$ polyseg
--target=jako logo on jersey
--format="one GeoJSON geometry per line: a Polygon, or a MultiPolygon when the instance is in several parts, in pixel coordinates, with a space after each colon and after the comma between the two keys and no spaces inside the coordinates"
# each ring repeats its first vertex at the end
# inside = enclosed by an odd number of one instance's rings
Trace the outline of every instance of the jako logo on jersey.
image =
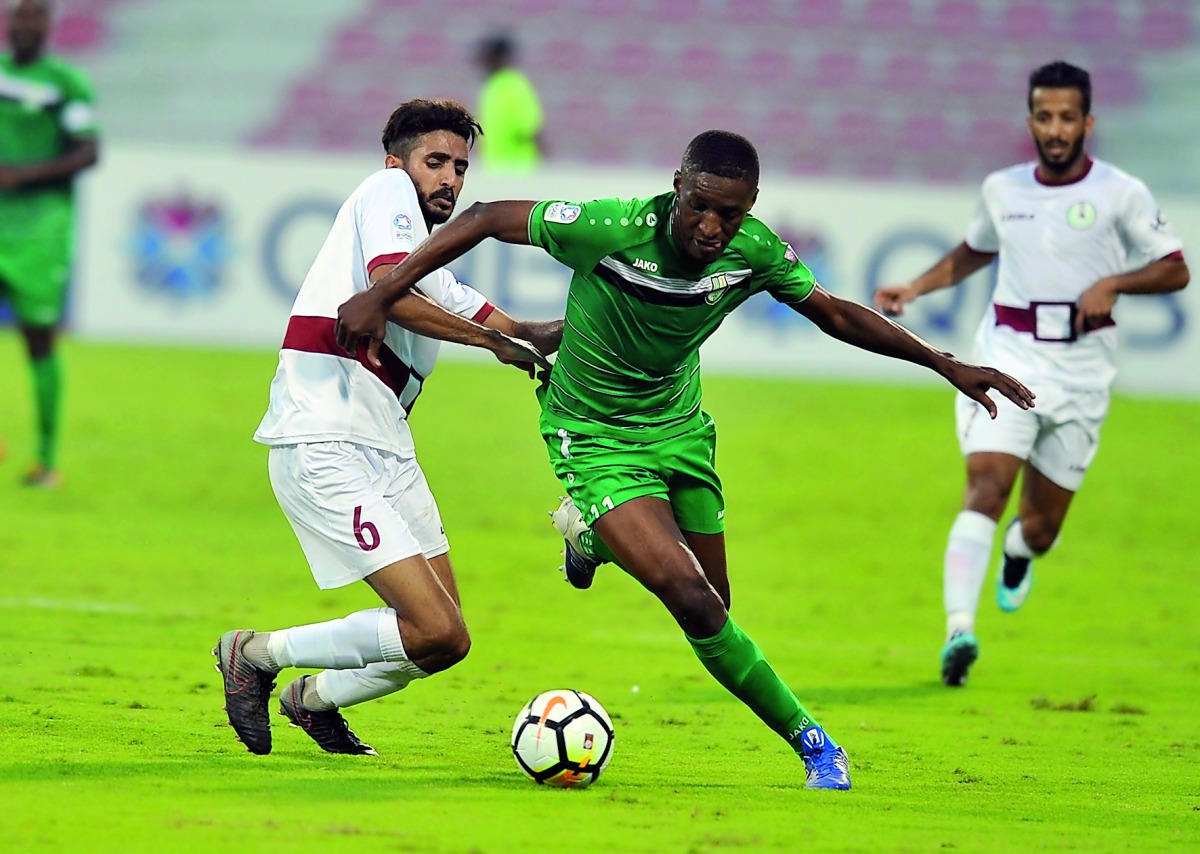
{"type": "Polygon", "coordinates": [[[710,286],[711,290],[706,294],[705,299],[706,303],[713,305],[717,303],[728,289],[728,281],[725,274],[717,274],[710,278],[710,286]]]}
{"type": "Polygon", "coordinates": [[[403,213],[399,213],[393,218],[394,233],[395,239],[411,239],[412,235],[412,222],[409,216],[403,213]]]}
{"type": "Polygon", "coordinates": [[[137,282],[149,291],[183,299],[208,297],[221,286],[228,260],[233,253],[226,215],[214,205],[185,197],[151,199],[142,205],[136,215],[130,247],[137,282]]]}
{"type": "Polygon", "coordinates": [[[790,244],[784,243],[785,249],[784,256],[786,260],[794,264],[798,264],[800,260],[799,256],[790,244]]]}
{"type": "Polygon", "coordinates": [[[1070,226],[1077,230],[1085,230],[1091,227],[1095,223],[1096,217],[1096,210],[1094,206],[1087,202],[1080,202],[1071,206],[1067,212],[1067,221],[1070,226]]]}
{"type": "Polygon", "coordinates": [[[553,202],[546,208],[543,219],[547,222],[552,222],[564,224],[569,224],[575,221],[579,216],[582,208],[578,205],[568,204],[561,202],[553,202]]]}
{"type": "Polygon", "coordinates": [[[659,267],[657,263],[643,260],[644,259],[634,259],[633,264],[634,268],[645,270],[654,273],[658,272],[659,267]]]}

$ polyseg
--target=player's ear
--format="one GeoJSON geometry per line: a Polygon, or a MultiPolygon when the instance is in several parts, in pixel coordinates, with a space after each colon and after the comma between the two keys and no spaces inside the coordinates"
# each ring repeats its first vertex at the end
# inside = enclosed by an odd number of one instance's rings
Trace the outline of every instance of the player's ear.
{"type": "Polygon", "coordinates": [[[1090,113],[1085,117],[1084,130],[1085,135],[1089,135],[1093,132],[1095,121],[1095,115],[1090,113]]]}
{"type": "Polygon", "coordinates": [[[404,169],[404,162],[394,154],[388,153],[385,157],[384,164],[385,168],[397,168],[404,169]]]}
{"type": "Polygon", "coordinates": [[[682,175],[680,170],[676,170],[674,173],[673,182],[673,186],[674,192],[678,195],[680,191],[682,175]]]}
{"type": "Polygon", "coordinates": [[[747,213],[751,210],[756,202],[758,197],[759,191],[758,187],[756,186],[753,191],[750,200],[749,204],[746,209],[747,213]]]}

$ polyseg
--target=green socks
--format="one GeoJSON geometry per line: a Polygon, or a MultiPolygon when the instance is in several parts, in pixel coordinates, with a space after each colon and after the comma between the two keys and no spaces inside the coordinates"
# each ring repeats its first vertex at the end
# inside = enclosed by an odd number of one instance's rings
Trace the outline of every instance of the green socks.
{"type": "Polygon", "coordinates": [[[798,737],[803,730],[817,723],[800,703],[790,688],[782,682],[764,658],[756,644],[729,618],[719,632],[711,638],[701,639],[687,638],[698,658],[719,683],[745,704],[773,730],[800,752],[798,737]]]}
{"type": "Polygon", "coordinates": [[[601,561],[619,564],[616,558],[600,537],[589,527],[579,535],[579,543],[589,555],[601,561]]]}
{"type": "Polygon", "coordinates": [[[62,396],[62,369],[60,357],[55,353],[47,357],[33,360],[30,362],[33,381],[37,423],[37,461],[47,470],[55,469],[62,396]]]}

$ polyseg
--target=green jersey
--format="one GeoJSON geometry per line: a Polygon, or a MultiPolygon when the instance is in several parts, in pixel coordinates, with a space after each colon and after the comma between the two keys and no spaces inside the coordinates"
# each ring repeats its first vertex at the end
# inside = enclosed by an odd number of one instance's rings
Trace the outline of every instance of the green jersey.
{"type": "Polygon", "coordinates": [[[675,196],[669,193],[648,199],[604,199],[580,204],[546,200],[534,206],[529,223],[529,240],[574,271],[567,298],[563,339],[543,400],[543,418],[550,424],[588,435],[604,435],[645,442],[670,437],[698,427],[701,422],[700,347],[731,311],[764,289],[782,303],[802,303],[817,285],[811,272],[771,229],[750,215],[723,254],[714,262],[700,269],[679,252],[670,234],[670,218],[675,196]]]}
{"type": "MultiPolygon", "coordinates": [[[[0,56],[0,165],[16,166],[49,160],[61,155],[73,139],[96,134],[93,91],[81,72],[57,58],[43,57],[25,65],[16,65],[10,56],[0,56]]],[[[0,190],[0,230],[6,233],[15,229],[36,230],[37,226],[29,220],[44,214],[60,218],[62,208],[71,206],[71,182],[56,186],[0,190]]]]}

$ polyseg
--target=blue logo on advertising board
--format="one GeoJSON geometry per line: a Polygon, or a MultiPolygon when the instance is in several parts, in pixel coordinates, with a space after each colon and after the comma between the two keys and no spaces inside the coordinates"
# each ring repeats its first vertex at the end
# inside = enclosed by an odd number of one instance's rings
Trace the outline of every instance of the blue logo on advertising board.
{"type": "Polygon", "coordinates": [[[215,205],[181,197],[148,200],[137,213],[131,249],[137,282],[148,291],[181,299],[209,297],[220,288],[232,249],[226,216],[215,205]]]}

